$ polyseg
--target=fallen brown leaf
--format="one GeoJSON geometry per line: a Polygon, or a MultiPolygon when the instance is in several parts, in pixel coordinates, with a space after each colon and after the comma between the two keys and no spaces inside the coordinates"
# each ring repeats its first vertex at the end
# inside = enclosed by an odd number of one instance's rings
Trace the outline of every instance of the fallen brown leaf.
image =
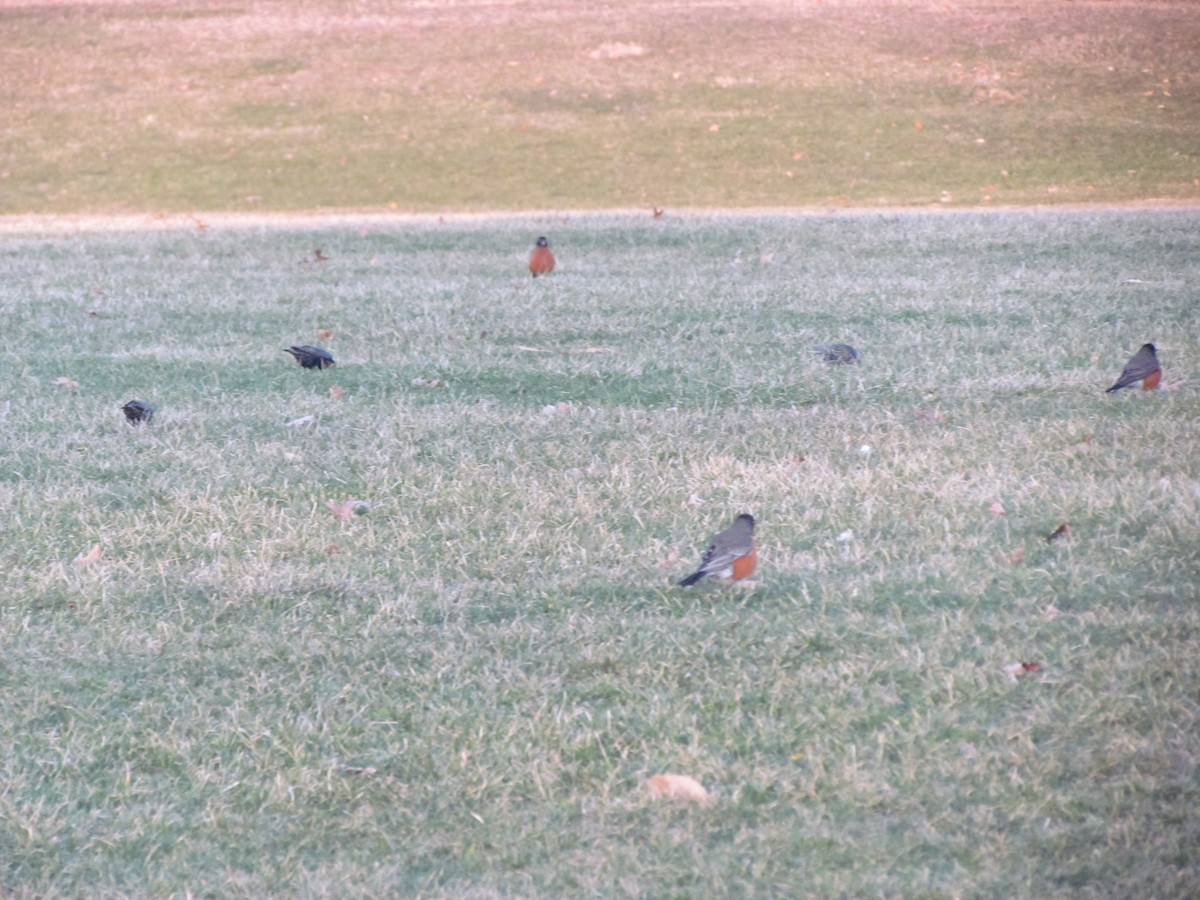
{"type": "Polygon", "coordinates": [[[1008,679],[1015,683],[1019,675],[1035,672],[1041,668],[1041,664],[1037,662],[1015,662],[1003,666],[1002,670],[1008,679]]]}
{"type": "Polygon", "coordinates": [[[707,790],[696,780],[690,776],[670,773],[665,773],[653,776],[646,781],[646,786],[651,796],[657,799],[678,799],[699,802],[706,802],[710,796],[707,790]]]}
{"type": "Polygon", "coordinates": [[[1004,561],[1011,565],[1017,565],[1021,563],[1025,554],[1025,550],[1024,547],[1018,547],[1003,557],[1004,561]]]}
{"type": "Polygon", "coordinates": [[[340,399],[345,393],[344,389],[337,385],[335,385],[330,387],[330,394],[333,399],[340,399]]]}
{"type": "Polygon", "coordinates": [[[1068,522],[1063,522],[1052,532],[1047,535],[1045,539],[1047,543],[1051,543],[1060,537],[1064,537],[1070,534],[1070,527],[1068,522]]]}
{"type": "Polygon", "coordinates": [[[103,551],[101,545],[97,543],[92,546],[90,550],[77,556],[72,562],[77,566],[84,566],[93,564],[99,561],[103,555],[103,551]]]}
{"type": "Polygon", "coordinates": [[[70,389],[76,389],[80,386],[78,382],[66,376],[57,377],[53,382],[54,385],[64,387],[70,389]]]}
{"type": "Polygon", "coordinates": [[[356,515],[365,515],[371,505],[366,501],[350,498],[344,501],[327,501],[326,505],[338,520],[349,520],[356,515]]]}
{"type": "Polygon", "coordinates": [[[317,328],[316,333],[317,337],[323,340],[327,340],[333,337],[334,333],[331,329],[321,328],[317,328]]]}
{"type": "Polygon", "coordinates": [[[1006,511],[1002,504],[998,502],[994,502],[989,508],[989,510],[993,515],[1002,516],[1006,514],[1006,511]]]}

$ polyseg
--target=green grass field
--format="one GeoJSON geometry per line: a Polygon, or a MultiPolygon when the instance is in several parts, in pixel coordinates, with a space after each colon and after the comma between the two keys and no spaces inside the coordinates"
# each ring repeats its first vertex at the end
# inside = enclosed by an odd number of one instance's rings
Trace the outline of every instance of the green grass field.
{"type": "Polygon", "coordinates": [[[1199,214],[1194,211],[1040,211],[751,216],[607,216],[5,235],[0,306],[6,328],[0,389],[0,894],[7,896],[587,896],[1186,897],[1200,893],[1200,697],[1199,214]],[[752,586],[676,588],[714,532],[743,510],[759,518],[761,566],[752,586]],[[1164,390],[1103,394],[1137,346],[1151,339],[1161,348],[1164,390]],[[650,799],[643,782],[660,771],[693,775],[714,795],[707,805],[650,799]],[[545,233],[559,254],[560,270],[534,282],[523,268],[533,237],[545,233]],[[305,372],[280,349],[296,342],[328,345],[338,368],[305,372]],[[862,350],[861,366],[826,366],[808,348],[848,340],[862,350]],[[136,396],[158,407],[149,426],[129,427],[117,407],[136,396]],[[365,514],[339,519],[326,504],[365,500],[365,514]],[[1010,679],[1006,666],[1037,661],[1041,669],[1010,679]]]}
{"type": "Polygon", "coordinates": [[[756,0],[752,3],[615,0],[593,5],[571,0],[358,0],[295,0],[50,3],[0,3],[0,214],[136,213],[335,209],[428,211],[650,208],[1124,203],[1154,198],[1200,202],[1200,23],[1193,3],[1138,0],[946,0],[756,0]]]}

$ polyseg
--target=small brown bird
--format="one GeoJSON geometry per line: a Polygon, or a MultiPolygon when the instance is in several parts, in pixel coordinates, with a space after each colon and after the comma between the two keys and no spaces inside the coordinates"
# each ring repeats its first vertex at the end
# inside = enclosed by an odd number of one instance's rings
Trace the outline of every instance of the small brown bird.
{"type": "Polygon", "coordinates": [[[282,349],[291,354],[301,366],[307,369],[315,368],[320,369],[335,366],[335,362],[331,354],[323,348],[309,345],[302,345],[282,349]]]}
{"type": "Polygon", "coordinates": [[[858,351],[851,345],[844,343],[831,343],[817,346],[814,351],[820,354],[824,361],[833,364],[856,364],[860,361],[858,351]]]}
{"type": "Polygon", "coordinates": [[[545,236],[537,237],[536,245],[531,253],[529,261],[529,269],[533,277],[549,274],[555,267],[556,261],[545,236]]]}
{"type": "Polygon", "coordinates": [[[742,514],[737,517],[730,527],[714,536],[704,553],[697,571],[678,582],[678,586],[689,586],[706,577],[715,577],[736,581],[746,578],[754,572],[757,562],[756,544],[754,539],[755,519],[750,514],[742,514]]]}
{"type": "Polygon", "coordinates": [[[1144,391],[1152,390],[1159,385],[1162,375],[1162,371],[1158,361],[1154,344],[1146,342],[1134,355],[1126,365],[1117,381],[1105,393],[1110,393],[1140,382],[1144,391]]]}
{"type": "Polygon", "coordinates": [[[152,420],[154,409],[148,404],[140,400],[134,399],[129,401],[121,407],[128,423],[135,426],[144,423],[148,423],[152,420]]]}

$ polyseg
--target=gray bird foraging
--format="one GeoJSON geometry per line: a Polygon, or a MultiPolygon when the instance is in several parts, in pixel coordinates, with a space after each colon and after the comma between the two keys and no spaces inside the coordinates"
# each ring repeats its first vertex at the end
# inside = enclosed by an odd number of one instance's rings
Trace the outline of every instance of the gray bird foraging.
{"type": "Polygon", "coordinates": [[[335,362],[331,354],[323,348],[309,345],[301,345],[284,348],[282,352],[289,352],[301,366],[307,369],[321,369],[335,366],[335,362]]]}
{"type": "Polygon", "coordinates": [[[824,361],[833,364],[856,364],[860,361],[858,351],[851,345],[844,343],[819,344],[813,351],[819,353],[824,361]]]}
{"type": "Polygon", "coordinates": [[[130,425],[137,425],[150,422],[154,413],[153,407],[141,400],[133,399],[123,405],[121,409],[130,425]]]}

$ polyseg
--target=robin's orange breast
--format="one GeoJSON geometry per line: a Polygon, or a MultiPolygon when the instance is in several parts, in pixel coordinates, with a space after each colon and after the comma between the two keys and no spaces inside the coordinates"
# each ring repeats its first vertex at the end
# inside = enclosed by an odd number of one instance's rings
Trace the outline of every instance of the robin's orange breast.
{"type": "Polygon", "coordinates": [[[1161,368],[1154,371],[1143,380],[1142,387],[1143,390],[1152,390],[1156,388],[1161,381],[1162,376],[1162,372],[1161,368]]]}
{"type": "Polygon", "coordinates": [[[756,548],[752,547],[749,553],[734,560],[731,567],[731,578],[735,581],[749,577],[755,571],[757,563],[757,555],[756,548]]]}
{"type": "Polygon", "coordinates": [[[529,268],[533,276],[544,275],[549,273],[555,268],[555,259],[549,248],[545,247],[537,247],[531,254],[529,264],[529,268]]]}

